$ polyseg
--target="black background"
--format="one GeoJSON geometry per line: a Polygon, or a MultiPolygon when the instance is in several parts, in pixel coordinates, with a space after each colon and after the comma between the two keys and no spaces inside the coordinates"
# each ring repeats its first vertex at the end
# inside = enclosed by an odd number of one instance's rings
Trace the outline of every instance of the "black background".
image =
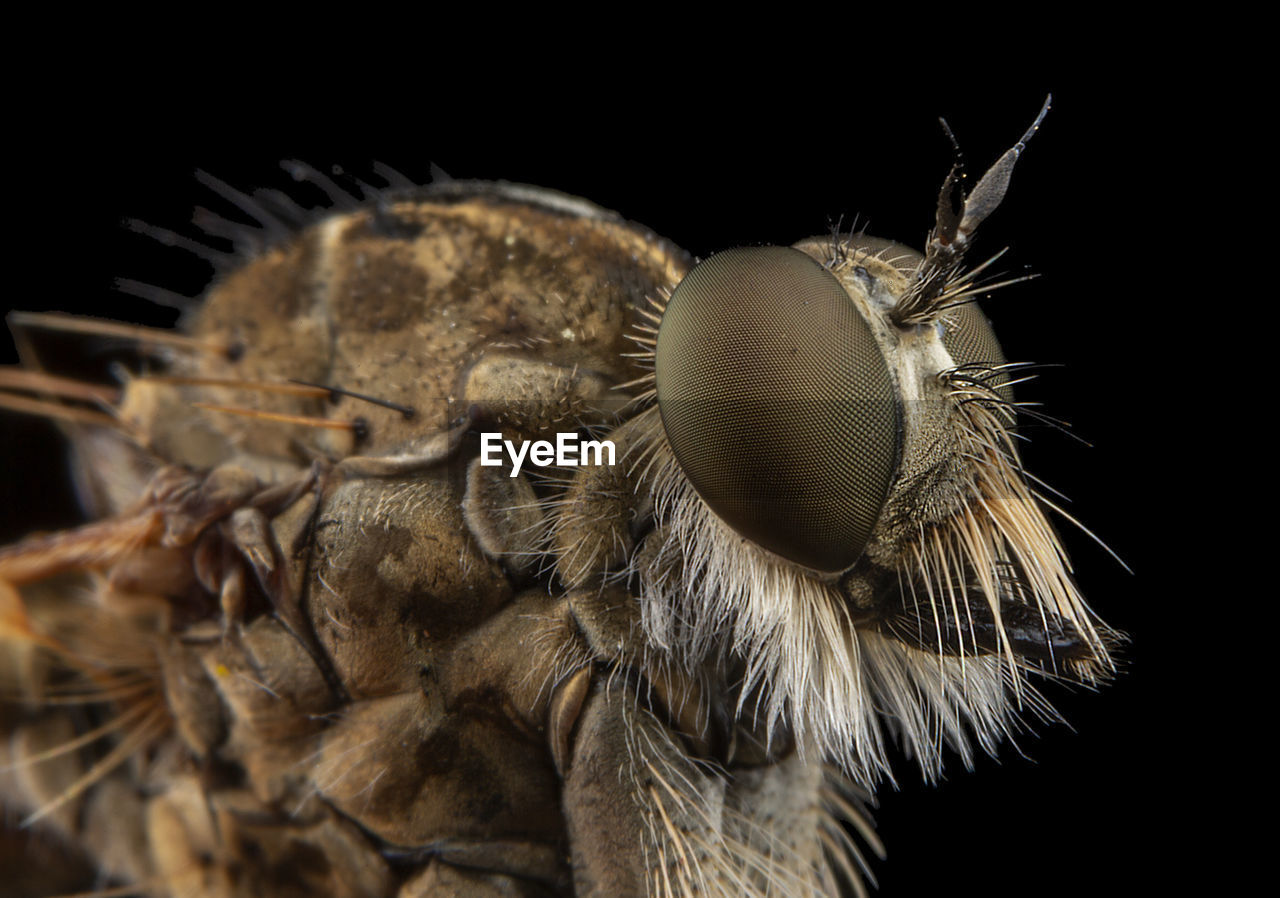
{"type": "MultiPolygon", "coordinates": [[[[1152,281],[1145,250],[1158,184],[1155,113],[1141,84],[1089,77],[967,79],[953,89],[932,85],[881,91],[806,79],[769,86],[726,82],[685,94],[642,82],[600,96],[572,77],[556,91],[509,76],[502,89],[457,96],[440,82],[417,94],[297,98],[309,85],[179,87],[160,96],[151,78],[91,80],[55,107],[19,104],[24,137],[16,149],[8,219],[22,226],[9,242],[9,266],[26,274],[27,289],[7,292],[1,303],[27,309],[54,309],[165,324],[173,314],[112,291],[113,278],[127,277],[197,293],[208,270],[181,252],[157,246],[119,226],[126,216],[182,230],[195,204],[218,205],[191,177],[200,168],[236,185],[286,184],[275,162],[290,157],[361,171],[375,158],[425,181],[432,161],[455,177],[517,180],[581,195],[648,226],[698,255],[745,243],[790,243],[858,215],[872,233],[920,246],[930,225],[934,197],[951,158],[936,117],[947,116],[976,175],[1022,133],[1051,89],[1055,108],[1021,160],[1005,203],[980,231],[975,259],[1008,245],[1001,271],[1038,273],[1039,279],[1001,292],[984,304],[1010,359],[1062,364],[1019,392],[1070,423],[1091,448],[1039,430],[1026,454],[1030,468],[1072,498],[1072,511],[1131,564],[1132,576],[1069,524],[1061,527],[1086,597],[1107,621],[1132,635],[1118,680],[1097,694],[1045,687],[1072,726],[1046,726],[969,774],[954,756],[940,787],[925,786],[906,760],[898,766],[900,790],[882,787],[877,818],[890,858],[876,867],[884,896],[919,895],[933,889],[994,895],[1117,894],[1148,890],[1184,861],[1167,853],[1189,839],[1178,821],[1192,788],[1183,772],[1186,686],[1176,610],[1191,600],[1170,590],[1164,572],[1178,561],[1176,547],[1162,542],[1163,411],[1150,400],[1169,360],[1151,332],[1153,303],[1167,285],[1152,281]]],[[[0,537],[75,520],[55,436],[41,421],[0,417],[0,537]]]]}

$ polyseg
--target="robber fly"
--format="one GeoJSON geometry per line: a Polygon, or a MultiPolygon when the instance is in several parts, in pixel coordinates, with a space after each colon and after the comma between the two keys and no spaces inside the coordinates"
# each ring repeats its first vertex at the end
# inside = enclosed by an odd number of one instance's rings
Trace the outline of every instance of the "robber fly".
{"type": "Polygon", "coordinates": [[[946,752],[994,751],[1025,716],[1050,716],[1038,679],[1094,684],[1110,676],[1117,637],[1084,603],[1051,520],[1060,503],[1021,463],[1019,422],[1041,414],[1017,398],[1028,368],[1007,360],[976,299],[1008,281],[971,249],[1049,103],[1028,131],[976,181],[957,164],[944,180],[926,243],[919,249],[840,227],[786,246],[731,247],[703,259],[593,203],[539,187],[442,179],[420,187],[382,166],[353,199],[333,176],[296,163],[292,174],[329,194],[335,208],[318,218],[284,192],[205,183],[257,224],[245,227],[203,213],[198,223],[229,252],[146,225],[138,228],[206,255],[220,272],[180,332],[42,312],[10,315],[25,364],[0,374],[0,406],[56,419],[70,437],[74,482],[92,522],[0,549],[0,625],[7,692],[0,798],[30,828],[73,840],[105,886],[198,896],[729,895],[862,895],[882,849],[866,807],[897,746],[934,778],[946,752]],[[126,342],[133,355],[109,383],[67,377],[39,336],[126,342]]]}

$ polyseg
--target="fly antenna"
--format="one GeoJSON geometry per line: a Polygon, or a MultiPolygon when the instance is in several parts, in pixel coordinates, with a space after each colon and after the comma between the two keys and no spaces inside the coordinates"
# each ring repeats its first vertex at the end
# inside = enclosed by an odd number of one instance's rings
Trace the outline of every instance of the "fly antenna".
{"type": "Polygon", "coordinates": [[[953,132],[944,120],[939,119],[955,153],[955,159],[938,195],[934,227],[931,231],[924,258],[916,270],[914,282],[891,311],[891,319],[900,326],[925,324],[935,320],[946,304],[938,302],[959,273],[972,236],[978,227],[999,205],[1007,191],[1015,164],[1029,141],[1039,129],[1051,106],[1052,96],[1048,95],[1034,121],[1014,145],[991,166],[967,195],[961,184],[964,178],[963,159],[953,132]]]}

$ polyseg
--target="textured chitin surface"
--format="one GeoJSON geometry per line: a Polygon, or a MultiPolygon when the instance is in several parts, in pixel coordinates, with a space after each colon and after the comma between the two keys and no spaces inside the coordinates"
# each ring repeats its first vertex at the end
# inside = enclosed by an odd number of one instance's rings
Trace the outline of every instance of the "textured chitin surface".
{"type": "MultiPolygon", "coordinates": [[[[1024,727],[1018,712],[1052,716],[1030,676],[1094,685],[1110,677],[1116,635],[1089,610],[1015,444],[1011,368],[973,298],[982,288],[961,264],[970,235],[1002,197],[1020,142],[977,183],[960,216],[943,202],[925,255],[856,233],[721,253],[696,268],[681,249],[587,202],[528,187],[461,182],[386,194],[365,206],[327,216],[224,270],[179,336],[125,328],[138,350],[120,385],[69,383],[38,349],[3,380],[54,398],[1,400],[63,421],[89,524],[0,548],[0,802],[26,841],[0,838],[2,863],[20,851],[49,860],[55,875],[6,880],[15,895],[70,893],[96,886],[199,898],[546,896],[785,896],[827,898],[864,891],[865,849],[882,854],[862,804],[900,746],[929,780],[941,775],[946,748],[966,763],[1024,727]],[[617,464],[484,464],[482,433],[514,443],[574,436],[614,441],[617,464]]],[[[16,318],[88,339],[98,324],[16,318]]],[[[245,209],[273,199],[270,192],[238,197],[245,209]]]]}
{"type": "MultiPolygon", "coordinates": [[[[518,877],[511,891],[566,888],[570,882],[559,783],[544,728],[560,650],[573,640],[566,602],[483,552],[461,517],[459,461],[450,464],[407,476],[352,480],[322,494],[309,550],[297,562],[303,612],[345,695],[339,709],[330,697],[304,711],[317,717],[334,711],[318,733],[287,740],[244,737],[238,757],[249,772],[246,784],[260,800],[278,805],[317,803],[358,824],[384,856],[434,856],[451,865],[518,877]],[[288,782],[311,764],[303,783],[288,782]]],[[[412,418],[356,400],[276,400],[277,411],[367,421],[367,435],[353,445],[323,445],[329,452],[376,456],[406,452],[449,425],[462,395],[496,405],[541,399],[543,384],[498,374],[489,389],[467,390],[464,380],[477,360],[505,360],[517,370],[526,357],[615,383],[626,381],[624,330],[636,306],[681,275],[684,259],[669,246],[627,224],[488,197],[461,196],[434,202],[405,202],[325,221],[290,245],[237,272],[211,294],[193,332],[214,341],[244,347],[235,361],[202,358],[194,370],[204,376],[334,384],[415,410],[412,418]]],[[[304,461],[277,424],[246,426],[224,421],[219,429],[236,428],[235,451],[304,461]]],[[[479,885],[426,885],[430,871],[403,887],[404,894],[478,894],[479,885]]],[[[499,895],[501,876],[484,887],[499,895]]]]}
{"type": "Polygon", "coordinates": [[[591,661],[562,589],[526,557],[546,534],[540,501],[556,488],[469,466],[476,442],[453,443],[443,464],[435,447],[459,416],[516,437],[606,422],[614,386],[632,379],[625,331],[644,302],[679,280],[689,262],[680,250],[580,200],[479,186],[453,186],[328,218],[221,278],[188,330],[227,351],[171,353],[165,373],[189,378],[335,385],[400,406],[216,385],[135,380],[125,390],[120,411],[134,438],[87,426],[73,431],[87,501],[99,514],[126,521],[140,506],[165,516],[164,537],[144,528],[52,589],[46,582],[23,590],[27,623],[68,651],[50,667],[37,647],[5,652],[5,680],[34,696],[71,682],[86,699],[72,714],[54,705],[7,708],[5,744],[4,804],[76,849],[80,873],[97,866],[110,881],[152,881],[175,894],[257,896],[310,894],[427,896],[572,894],[573,880],[561,792],[571,733],[548,731],[549,714],[572,725],[589,679],[569,676],[591,661]],[[21,763],[100,724],[131,714],[148,725],[132,745],[134,758],[77,790],[95,757],[87,750],[66,752],[58,765],[21,763]],[[235,415],[208,405],[360,423],[358,432],[235,415]],[[403,471],[340,469],[343,458],[400,459],[420,453],[403,471]],[[117,681],[151,704],[108,701],[117,681]],[[267,490],[302,482],[290,495],[256,502],[267,490]],[[110,643],[105,669],[88,657],[110,643]]]}
{"type": "MultiPolygon", "coordinates": [[[[211,292],[194,332],[245,350],[235,360],[201,357],[198,367],[206,375],[268,380],[282,377],[340,386],[417,409],[413,420],[360,403],[275,399],[281,411],[369,418],[371,435],[358,449],[366,456],[396,450],[428,434],[431,426],[447,422],[445,400],[459,398],[461,374],[479,356],[507,352],[571,369],[575,366],[621,383],[635,376],[624,369],[625,355],[636,348],[625,336],[636,307],[683,276],[684,254],[650,234],[581,201],[561,210],[502,200],[491,189],[487,198],[472,198],[460,187],[434,202],[408,201],[326,220],[296,241],[233,273],[211,292]]],[[[280,427],[247,428],[249,447],[273,451],[280,442],[280,427]]],[[[527,394],[482,398],[512,400],[534,399],[535,384],[527,394]]]]}
{"type": "Polygon", "coordinates": [[[0,407],[47,415],[65,428],[88,523],[0,549],[0,892],[36,896],[98,889],[200,898],[547,896],[590,898],[693,896],[824,898],[863,893],[879,843],[864,814],[867,791],[892,776],[897,748],[933,781],[952,750],[964,765],[1052,711],[1033,678],[1097,685],[1111,677],[1119,636],[1089,610],[1015,438],[1021,365],[1008,365],[974,298],[995,287],[965,255],[977,229],[1005,195],[1012,169],[1049,107],[967,193],[958,168],[945,179],[924,253],[857,233],[719,253],[700,264],[653,234],[587,202],[531,187],[463,182],[392,190],[300,225],[298,205],[277,191],[218,191],[263,227],[199,220],[238,249],[178,333],[65,317],[14,314],[24,366],[0,370],[0,407]],[[514,443],[575,436],[614,443],[617,463],[485,463],[483,433],[514,443]],[[69,380],[68,344],[100,352],[104,336],[135,348],[110,384],[69,380]]]}

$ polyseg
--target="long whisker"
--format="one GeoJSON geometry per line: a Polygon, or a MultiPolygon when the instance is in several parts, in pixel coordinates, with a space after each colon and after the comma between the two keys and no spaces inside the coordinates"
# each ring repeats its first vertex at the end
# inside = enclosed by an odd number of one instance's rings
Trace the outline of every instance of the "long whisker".
{"type": "Polygon", "coordinates": [[[54,799],[23,819],[22,825],[27,826],[43,818],[74,799],[101,780],[141,748],[163,733],[170,726],[167,712],[162,704],[152,708],[151,713],[117,745],[97,762],[83,775],[66,788],[54,799]]]}
{"type": "Polygon", "coordinates": [[[227,357],[233,359],[239,356],[241,348],[178,334],[163,329],[87,317],[69,315],[61,313],[43,313],[15,311],[8,314],[8,321],[14,326],[99,336],[122,337],[146,346],[167,346],[227,357]]]}
{"type": "Polygon", "coordinates": [[[119,401],[120,390],[112,386],[95,384],[18,367],[4,366],[0,368],[0,389],[42,393],[63,398],[110,404],[114,404],[119,401]]]}
{"type": "Polygon", "coordinates": [[[0,407],[15,412],[40,417],[60,419],[77,423],[88,424],[125,430],[124,425],[111,415],[77,407],[62,405],[56,402],[32,399],[0,391],[0,407]]]}
{"type": "Polygon", "coordinates": [[[285,424],[348,431],[358,434],[363,428],[360,422],[295,415],[245,408],[218,405],[210,403],[194,402],[192,406],[210,411],[285,424]]]}
{"type": "Polygon", "coordinates": [[[291,395],[307,398],[327,398],[330,392],[323,388],[297,384],[242,380],[231,378],[166,375],[147,375],[136,379],[140,382],[179,386],[202,386],[291,395]]]}

